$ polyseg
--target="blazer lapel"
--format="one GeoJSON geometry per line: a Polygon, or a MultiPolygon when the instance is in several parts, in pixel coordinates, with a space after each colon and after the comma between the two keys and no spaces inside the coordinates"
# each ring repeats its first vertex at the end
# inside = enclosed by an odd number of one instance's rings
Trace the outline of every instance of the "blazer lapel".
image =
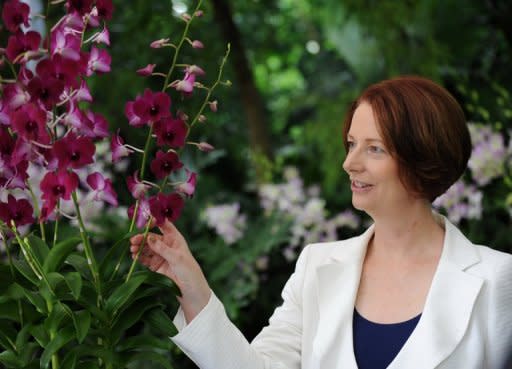
{"type": "Polygon", "coordinates": [[[399,353],[387,369],[398,369],[414,367],[416,369],[433,369],[452,353],[465,334],[469,323],[473,307],[483,283],[482,279],[465,272],[467,268],[479,262],[480,258],[473,245],[445,218],[445,237],[442,254],[430,289],[422,315],[417,326],[399,353]]]}
{"type": "Polygon", "coordinates": [[[330,257],[329,262],[317,268],[317,282],[319,317],[318,328],[313,342],[314,368],[321,369],[327,368],[334,369],[357,369],[353,348],[352,329],[352,321],[354,306],[360,279],[361,270],[368,242],[373,234],[373,227],[371,227],[363,234],[337,248],[330,257]]]}

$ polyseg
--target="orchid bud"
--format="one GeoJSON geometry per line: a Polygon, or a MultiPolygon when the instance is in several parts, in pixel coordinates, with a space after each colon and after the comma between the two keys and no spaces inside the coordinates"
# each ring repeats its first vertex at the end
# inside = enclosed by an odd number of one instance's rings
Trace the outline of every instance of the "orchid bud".
{"type": "Polygon", "coordinates": [[[202,17],[204,14],[205,13],[201,10],[196,11],[194,14],[196,17],[202,17]]]}
{"type": "Polygon", "coordinates": [[[182,16],[181,16],[184,21],[189,22],[191,20],[191,16],[187,13],[183,13],[182,16]]]}
{"type": "Polygon", "coordinates": [[[189,120],[189,116],[185,113],[183,111],[179,110],[178,112],[177,110],[177,117],[183,121],[186,122],[189,120]]]}
{"type": "Polygon", "coordinates": [[[211,145],[209,143],[203,142],[201,142],[197,144],[197,146],[201,151],[208,152],[213,151],[215,148],[211,145]]]}
{"type": "Polygon", "coordinates": [[[138,69],[136,72],[138,75],[143,76],[149,76],[153,73],[154,67],[155,69],[156,64],[148,64],[146,67],[138,69]]]}
{"type": "Polygon", "coordinates": [[[197,40],[193,40],[191,44],[193,48],[198,49],[203,49],[204,47],[204,45],[201,41],[197,40]]]}
{"type": "Polygon", "coordinates": [[[206,122],[207,119],[206,116],[205,116],[201,114],[200,116],[199,114],[198,121],[202,123],[206,122]]]}
{"type": "Polygon", "coordinates": [[[208,102],[210,110],[213,112],[217,112],[218,107],[218,103],[216,99],[215,101],[208,102]]]}
{"type": "Polygon", "coordinates": [[[152,42],[151,41],[150,47],[153,48],[160,48],[164,47],[167,42],[169,42],[169,38],[162,38],[164,39],[159,39],[152,42]]]}

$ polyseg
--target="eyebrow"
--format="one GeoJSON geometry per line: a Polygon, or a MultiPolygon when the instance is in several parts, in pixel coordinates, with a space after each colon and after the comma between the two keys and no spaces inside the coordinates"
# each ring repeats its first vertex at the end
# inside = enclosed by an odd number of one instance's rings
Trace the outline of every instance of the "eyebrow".
{"type": "MultiPolygon", "coordinates": [[[[375,138],[367,138],[363,140],[366,142],[378,142],[383,143],[383,140],[375,138]]],[[[352,135],[348,134],[347,137],[349,139],[354,139],[354,137],[352,135]]]]}

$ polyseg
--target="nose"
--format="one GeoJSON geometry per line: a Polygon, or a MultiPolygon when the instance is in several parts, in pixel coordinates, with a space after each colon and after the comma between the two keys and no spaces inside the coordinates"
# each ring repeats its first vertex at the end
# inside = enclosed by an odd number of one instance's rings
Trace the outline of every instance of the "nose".
{"type": "Polygon", "coordinates": [[[362,160],[359,153],[357,149],[352,149],[348,151],[345,159],[342,166],[343,168],[348,174],[362,171],[364,167],[363,164],[362,160]]]}

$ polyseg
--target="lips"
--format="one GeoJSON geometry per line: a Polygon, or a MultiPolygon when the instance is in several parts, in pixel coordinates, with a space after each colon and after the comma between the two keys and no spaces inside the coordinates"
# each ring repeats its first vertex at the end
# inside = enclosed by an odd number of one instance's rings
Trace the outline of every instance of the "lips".
{"type": "Polygon", "coordinates": [[[359,189],[362,189],[370,187],[371,185],[367,183],[355,180],[352,180],[352,186],[359,189]]]}

